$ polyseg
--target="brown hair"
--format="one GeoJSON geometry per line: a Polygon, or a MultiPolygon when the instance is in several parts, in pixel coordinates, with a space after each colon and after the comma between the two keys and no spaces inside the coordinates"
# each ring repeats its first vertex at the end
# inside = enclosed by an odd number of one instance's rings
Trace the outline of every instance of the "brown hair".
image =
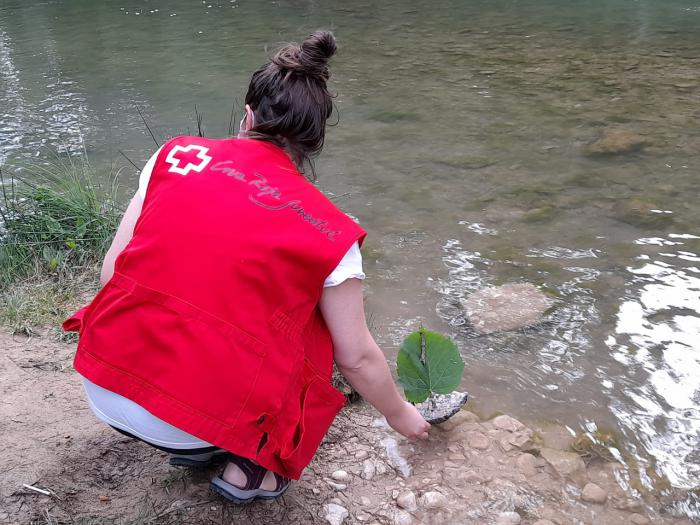
{"type": "Polygon", "coordinates": [[[333,109],[332,97],[327,88],[329,76],[328,61],[335,53],[337,49],[335,38],[331,32],[317,30],[300,44],[291,43],[283,47],[272,57],[270,62],[261,67],[253,75],[244,101],[254,111],[255,119],[253,128],[248,132],[249,136],[274,143],[287,151],[302,173],[307,165],[310,169],[311,179],[315,179],[313,160],[320,152],[324,144],[326,120],[330,117],[333,109]]]}

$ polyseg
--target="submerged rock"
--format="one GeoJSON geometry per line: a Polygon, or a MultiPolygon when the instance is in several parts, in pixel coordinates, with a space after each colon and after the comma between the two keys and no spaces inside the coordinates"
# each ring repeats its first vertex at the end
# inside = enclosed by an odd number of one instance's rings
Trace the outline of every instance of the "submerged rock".
{"type": "Polygon", "coordinates": [[[635,198],[619,201],[615,206],[613,210],[615,218],[620,221],[636,226],[661,228],[667,226],[673,222],[672,215],[659,209],[654,203],[635,198]]]}
{"type": "Polygon", "coordinates": [[[466,298],[463,303],[468,320],[477,332],[485,334],[501,331],[515,330],[533,325],[539,322],[542,316],[552,305],[552,301],[536,287],[529,283],[510,283],[501,286],[486,288],[472,294],[466,298]]]}
{"type": "Polygon", "coordinates": [[[601,137],[587,147],[587,153],[593,155],[609,155],[630,153],[642,150],[645,146],[649,145],[648,139],[631,131],[620,129],[605,129],[601,137]]]}
{"type": "Polygon", "coordinates": [[[433,394],[425,402],[417,404],[416,407],[426,421],[432,424],[438,424],[446,421],[451,417],[459,412],[466,402],[468,398],[468,394],[464,392],[452,392],[454,393],[444,395],[440,394],[433,394]]]}

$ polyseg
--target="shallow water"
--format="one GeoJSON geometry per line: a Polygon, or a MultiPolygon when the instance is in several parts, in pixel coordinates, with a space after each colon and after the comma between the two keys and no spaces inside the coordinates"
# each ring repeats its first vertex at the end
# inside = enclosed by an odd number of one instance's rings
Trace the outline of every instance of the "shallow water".
{"type": "MultiPolygon", "coordinates": [[[[226,135],[233,105],[237,123],[248,77],[278,42],[298,38],[318,27],[334,28],[342,46],[332,71],[341,123],[330,130],[325,153],[317,164],[322,185],[371,232],[365,249],[370,319],[388,353],[420,323],[456,337],[468,364],[464,383],[482,412],[505,411],[523,418],[557,420],[576,430],[613,429],[622,435],[631,469],[648,488],[700,486],[700,223],[698,176],[700,145],[700,7],[696,0],[563,2],[555,0],[443,2],[438,5],[394,1],[321,4],[313,1],[246,2],[242,1],[23,2],[7,0],[0,5],[0,163],[17,164],[33,158],[48,158],[56,150],[87,156],[98,169],[128,165],[119,150],[140,166],[155,147],[135,108],[140,107],[158,138],[195,131],[195,103],[208,136],[226,135]],[[542,325],[522,331],[479,336],[466,321],[460,300],[485,285],[526,281],[542,287],[559,302],[542,325]],[[640,134],[648,144],[642,151],[610,156],[590,156],[585,149],[608,128],[640,134]],[[629,212],[630,207],[644,208],[644,218],[629,212]]],[[[675,503],[677,511],[700,517],[696,501],[675,503]]],[[[137,175],[127,167],[120,179],[125,192],[131,191],[137,175]]]]}

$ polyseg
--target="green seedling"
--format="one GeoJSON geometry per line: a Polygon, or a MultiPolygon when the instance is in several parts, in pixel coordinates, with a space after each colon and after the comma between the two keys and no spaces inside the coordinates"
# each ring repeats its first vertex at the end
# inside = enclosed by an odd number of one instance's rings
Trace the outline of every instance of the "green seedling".
{"type": "Polygon", "coordinates": [[[403,388],[407,400],[413,403],[422,403],[435,394],[450,394],[459,386],[464,368],[464,362],[455,343],[448,337],[438,333],[427,330],[422,327],[419,330],[407,336],[400,348],[397,358],[397,368],[399,379],[399,383],[403,388]]]}

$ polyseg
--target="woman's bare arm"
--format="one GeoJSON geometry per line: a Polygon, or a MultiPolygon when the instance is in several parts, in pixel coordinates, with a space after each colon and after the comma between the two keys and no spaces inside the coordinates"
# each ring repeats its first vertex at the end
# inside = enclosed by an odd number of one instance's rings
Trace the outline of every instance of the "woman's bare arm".
{"type": "Polygon", "coordinates": [[[114,238],[106,254],[101,268],[100,281],[103,286],[110,280],[114,272],[114,266],[116,258],[120,254],[130,241],[133,235],[134,227],[140,215],[143,203],[143,200],[138,191],[131,200],[120,223],[114,238]]]}
{"type": "Polygon", "coordinates": [[[340,371],[361,396],[385,416],[392,427],[405,436],[426,438],[429,425],[412,405],[403,400],[397,390],[385,358],[369,331],[365,320],[362,286],[362,282],[358,279],[351,278],[337,286],[325,288],[319,305],[333,339],[335,361],[340,371]]]}

